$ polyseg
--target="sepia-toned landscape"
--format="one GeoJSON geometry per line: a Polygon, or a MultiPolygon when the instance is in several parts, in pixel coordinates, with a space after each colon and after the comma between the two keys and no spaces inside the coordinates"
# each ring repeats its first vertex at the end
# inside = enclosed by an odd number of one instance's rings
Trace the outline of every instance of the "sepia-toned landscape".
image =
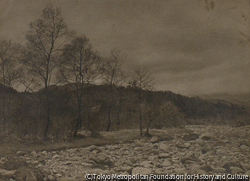
{"type": "Polygon", "coordinates": [[[3,0],[0,3],[0,180],[17,181],[63,181],[86,180],[128,180],[128,176],[135,176],[134,180],[139,180],[151,175],[150,180],[161,180],[160,176],[167,175],[169,179],[184,179],[178,176],[184,176],[188,179],[197,174],[207,176],[207,180],[219,180],[214,175],[225,175],[227,179],[249,180],[250,170],[250,95],[249,72],[250,50],[249,16],[250,1],[246,0],[235,1],[195,0],[186,1],[182,0],[119,0],[115,1],[109,0],[44,0],[15,0],[11,1],[3,0]]]}

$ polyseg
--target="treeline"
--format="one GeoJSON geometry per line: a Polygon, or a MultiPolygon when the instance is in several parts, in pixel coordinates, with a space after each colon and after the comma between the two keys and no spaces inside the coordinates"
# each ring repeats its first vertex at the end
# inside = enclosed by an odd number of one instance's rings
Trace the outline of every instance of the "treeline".
{"type": "MultiPolygon", "coordinates": [[[[140,128],[140,122],[142,128],[146,129],[145,134],[148,134],[149,128],[176,127],[181,125],[198,123],[199,124],[228,124],[228,120],[238,121],[240,116],[247,116],[245,109],[236,105],[227,105],[219,103],[210,103],[198,98],[190,98],[167,91],[157,91],[159,92],[141,90],[141,100],[138,99],[138,89],[129,85],[125,86],[115,86],[111,88],[108,84],[103,85],[83,84],[82,106],[80,111],[81,119],[79,122],[78,115],[79,112],[77,90],[73,83],[60,86],[49,86],[50,97],[50,124],[47,135],[50,140],[66,140],[74,136],[76,128],[84,128],[92,132],[93,136],[98,131],[112,130],[140,128]],[[114,91],[114,96],[111,102],[110,91],[114,91]]],[[[44,131],[46,127],[46,93],[44,89],[34,93],[25,92],[19,93],[9,87],[0,86],[0,95],[8,99],[5,109],[6,122],[5,129],[1,132],[2,140],[9,141],[13,135],[21,138],[32,135],[34,140],[42,139],[44,135],[44,131]]],[[[245,124],[249,124],[249,118],[247,121],[245,124]]]]}
{"type": "MultiPolygon", "coordinates": [[[[173,127],[184,124],[184,114],[170,101],[165,97],[155,96],[155,92],[141,90],[140,97],[140,101],[138,97],[138,89],[130,86],[125,87],[121,86],[114,86],[111,88],[108,84],[102,85],[85,84],[84,82],[83,87],[82,105],[79,111],[77,90],[74,84],[68,84],[61,86],[48,86],[50,94],[49,98],[50,104],[50,123],[47,135],[47,139],[56,140],[66,140],[71,137],[78,136],[77,131],[84,128],[92,132],[93,136],[97,132],[101,131],[138,128],[142,128],[147,130],[145,134],[149,134],[149,127],[159,128],[172,126],[173,127]],[[114,95],[111,100],[111,91],[114,91],[114,95]],[[80,121],[78,115],[80,113],[80,121]]],[[[25,92],[19,93],[12,89],[2,86],[0,89],[1,94],[8,98],[8,102],[5,106],[5,111],[6,121],[1,133],[2,137],[2,141],[11,139],[11,135],[22,138],[26,135],[33,135],[34,139],[42,139],[46,128],[47,119],[46,115],[47,109],[45,88],[39,91],[34,93],[25,92]]]]}

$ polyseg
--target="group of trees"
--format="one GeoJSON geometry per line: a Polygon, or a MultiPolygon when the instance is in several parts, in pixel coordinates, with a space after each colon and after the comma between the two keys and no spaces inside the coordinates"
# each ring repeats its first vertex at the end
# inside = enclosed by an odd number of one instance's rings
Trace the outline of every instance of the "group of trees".
{"type": "MultiPolygon", "coordinates": [[[[109,93],[107,96],[108,111],[107,109],[107,124],[106,131],[109,131],[112,123],[111,112],[115,110],[119,125],[120,106],[124,99],[118,87],[127,83],[130,88],[134,90],[138,107],[138,114],[140,125],[140,133],[142,136],[142,114],[148,115],[149,122],[147,132],[152,121],[160,115],[159,111],[164,109],[162,104],[161,108],[154,112],[151,105],[145,104],[142,91],[145,90],[152,90],[153,82],[153,77],[150,69],[143,67],[137,68],[132,76],[128,76],[123,72],[122,67],[126,57],[117,49],[112,50],[109,57],[103,58],[98,53],[93,50],[88,38],[85,36],[76,36],[74,31],[70,31],[63,19],[61,9],[53,6],[52,4],[48,4],[43,10],[41,18],[34,21],[29,24],[29,29],[26,35],[26,46],[14,44],[10,41],[4,40],[0,42],[0,61],[1,70],[0,81],[5,86],[12,87],[19,86],[24,87],[25,91],[34,92],[42,90],[43,94],[40,101],[46,108],[46,118],[44,132],[44,139],[48,139],[48,133],[51,123],[51,118],[50,114],[52,101],[51,91],[49,87],[53,84],[61,85],[66,84],[70,84],[74,86],[75,94],[77,98],[77,115],[74,124],[73,136],[77,136],[77,132],[82,126],[82,122],[87,122],[90,128],[91,120],[90,116],[91,106],[89,106],[90,96],[90,85],[96,81],[101,81],[105,83],[109,86],[109,93]],[[83,114],[87,115],[83,121],[83,114]]],[[[3,130],[6,120],[6,108],[7,96],[1,97],[1,123],[3,130]]],[[[92,133],[95,132],[91,129],[92,133]]]]}

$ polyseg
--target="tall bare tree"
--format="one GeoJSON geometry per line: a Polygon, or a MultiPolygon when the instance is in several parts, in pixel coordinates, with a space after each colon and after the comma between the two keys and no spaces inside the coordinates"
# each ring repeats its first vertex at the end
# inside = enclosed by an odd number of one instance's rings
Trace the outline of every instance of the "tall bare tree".
{"type": "Polygon", "coordinates": [[[106,60],[103,70],[103,76],[105,83],[107,83],[110,87],[110,96],[108,102],[109,102],[108,109],[108,125],[106,131],[109,131],[111,124],[111,114],[112,106],[115,105],[114,101],[117,100],[114,96],[119,94],[116,94],[117,88],[118,85],[122,83],[125,79],[126,76],[124,74],[122,70],[122,67],[124,63],[125,57],[121,52],[121,51],[115,48],[111,51],[110,55],[106,60]]]}
{"type": "Polygon", "coordinates": [[[83,97],[84,91],[84,87],[87,86],[86,90],[87,100],[86,104],[87,110],[86,109],[88,122],[89,124],[89,84],[95,81],[99,74],[99,70],[101,66],[100,58],[97,54],[93,52],[89,39],[84,36],[80,36],[82,37],[77,37],[72,40],[69,44],[65,45],[63,49],[63,53],[60,65],[60,72],[59,77],[63,82],[70,83],[74,83],[76,89],[76,93],[78,104],[78,116],[76,120],[74,132],[73,136],[76,137],[78,129],[81,127],[82,119],[83,97]]]}
{"type": "MultiPolygon", "coordinates": [[[[16,54],[17,56],[16,46],[10,41],[12,40],[6,41],[8,40],[4,40],[0,41],[0,83],[4,85],[5,86],[11,87],[13,88],[16,84],[17,83],[19,78],[20,78],[21,69],[17,63],[16,54]]],[[[11,97],[6,97],[6,95],[3,95],[2,99],[1,97],[2,103],[2,109],[1,113],[2,117],[2,128],[4,129],[7,117],[6,119],[6,100],[11,97]]]]}
{"type": "Polygon", "coordinates": [[[130,84],[136,91],[137,96],[138,100],[138,108],[139,115],[140,133],[141,137],[142,135],[142,106],[143,90],[152,90],[153,88],[154,78],[152,72],[150,68],[146,66],[142,66],[144,67],[140,67],[136,69],[135,69],[134,73],[132,77],[132,82],[131,80],[130,84]]]}
{"type": "Polygon", "coordinates": [[[18,66],[16,57],[17,53],[16,47],[14,46],[10,39],[9,41],[6,40],[2,40],[4,41],[0,41],[0,65],[1,69],[0,82],[5,86],[14,87],[14,84],[17,83],[17,82],[20,77],[20,69],[18,66]]]}
{"type": "Polygon", "coordinates": [[[22,61],[31,74],[34,76],[44,89],[46,100],[45,99],[47,109],[46,120],[46,124],[44,134],[44,139],[47,140],[47,134],[49,129],[50,121],[50,103],[49,99],[50,95],[48,87],[51,84],[53,73],[58,64],[58,59],[60,52],[61,47],[65,44],[68,39],[72,37],[74,33],[69,31],[66,24],[63,19],[61,9],[53,6],[52,4],[49,4],[43,9],[41,18],[34,21],[29,24],[29,29],[26,35],[27,43],[27,48],[21,51],[23,57],[22,61]]]}

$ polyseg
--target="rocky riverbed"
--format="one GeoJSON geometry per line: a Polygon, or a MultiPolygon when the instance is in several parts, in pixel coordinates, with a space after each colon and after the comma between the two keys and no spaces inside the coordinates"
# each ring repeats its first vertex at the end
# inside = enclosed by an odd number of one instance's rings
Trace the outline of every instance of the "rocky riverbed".
{"type": "Polygon", "coordinates": [[[151,130],[152,137],[143,137],[137,140],[133,140],[127,143],[122,142],[118,144],[99,146],[94,145],[82,148],[74,148],[56,151],[27,152],[17,151],[16,155],[1,157],[0,162],[0,177],[4,180],[21,180],[25,178],[32,181],[38,174],[38,180],[48,180],[52,181],[59,180],[84,180],[86,174],[130,174],[212,174],[233,174],[250,175],[250,141],[249,137],[250,131],[250,126],[239,127],[219,126],[202,126],[199,125],[195,126],[186,126],[183,132],[177,129],[175,130],[166,129],[156,130],[151,130]]]}

